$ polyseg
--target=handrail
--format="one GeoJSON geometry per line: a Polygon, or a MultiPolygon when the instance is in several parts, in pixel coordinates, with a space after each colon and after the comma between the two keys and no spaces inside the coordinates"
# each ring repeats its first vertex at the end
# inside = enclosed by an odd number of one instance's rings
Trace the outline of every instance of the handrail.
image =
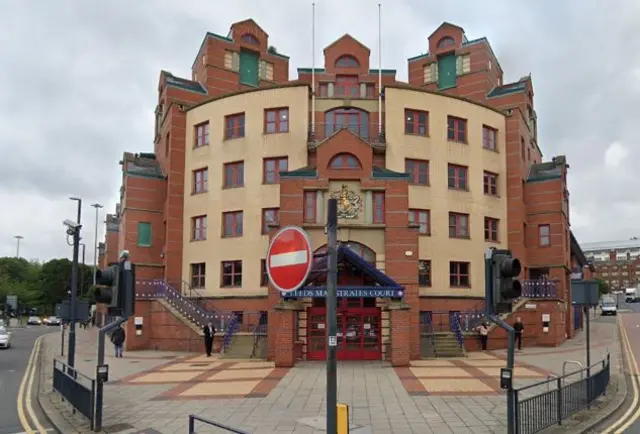
{"type": "Polygon", "coordinates": [[[235,434],[250,434],[245,431],[222,424],[199,416],[191,414],[193,415],[189,415],[188,430],[188,434],[196,434],[195,427],[195,421],[199,421],[206,424],[210,425],[214,427],[222,429],[235,434]]]}
{"type": "Polygon", "coordinates": [[[452,328],[458,342],[461,348],[464,348],[464,338],[461,330],[460,323],[459,313],[455,312],[452,316],[453,321],[452,328]]]}
{"type": "MultiPolygon", "coordinates": [[[[578,373],[578,370],[565,375],[556,377],[552,379],[542,381],[527,385],[517,389],[520,392],[529,389],[547,384],[549,382],[560,380],[564,380],[578,373]]],[[[585,372],[589,369],[590,370],[599,367],[603,366],[603,364],[608,363],[610,359],[610,355],[608,353],[605,360],[600,361],[593,364],[587,368],[583,368],[580,372],[585,372]]]]}
{"type": "Polygon", "coordinates": [[[583,379],[584,377],[584,368],[582,364],[580,362],[571,360],[568,360],[563,363],[563,379],[579,372],[580,374],[580,378],[583,379]],[[576,364],[578,365],[580,369],[569,374],[568,376],[566,373],[566,368],[567,364],[576,364]]]}
{"type": "Polygon", "coordinates": [[[229,347],[231,343],[232,339],[234,333],[237,328],[238,319],[234,314],[228,325],[224,336],[222,344],[221,353],[224,354],[229,347]]]}
{"type": "Polygon", "coordinates": [[[267,324],[264,324],[260,323],[255,326],[253,333],[253,346],[251,356],[252,358],[256,356],[256,352],[258,344],[264,337],[266,333],[267,324]]]}

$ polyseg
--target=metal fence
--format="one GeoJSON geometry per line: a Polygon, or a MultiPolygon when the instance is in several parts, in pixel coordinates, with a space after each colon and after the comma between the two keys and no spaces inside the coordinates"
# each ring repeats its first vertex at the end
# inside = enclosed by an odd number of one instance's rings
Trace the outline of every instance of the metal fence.
{"type": "Polygon", "coordinates": [[[225,425],[202,417],[195,415],[189,415],[189,423],[188,434],[196,434],[195,426],[197,421],[202,423],[219,429],[224,432],[239,434],[249,434],[248,432],[238,429],[231,427],[225,425]]]}
{"type": "Polygon", "coordinates": [[[90,420],[91,430],[94,430],[95,414],[95,380],[90,378],[71,367],[58,360],[54,359],[53,374],[53,390],[57,391],[64,399],[72,405],[74,414],[77,411],[90,420]]]}
{"type": "Polygon", "coordinates": [[[517,389],[515,394],[516,422],[516,434],[531,434],[539,432],[546,428],[555,424],[561,425],[563,421],[570,417],[574,414],[589,407],[592,402],[600,396],[606,393],[610,378],[610,357],[608,354],[606,359],[587,368],[559,377],[536,383],[517,389]],[[546,388],[547,390],[540,393],[524,397],[536,388],[546,388]],[[569,383],[567,379],[578,375],[582,376],[579,380],[569,383]]]}

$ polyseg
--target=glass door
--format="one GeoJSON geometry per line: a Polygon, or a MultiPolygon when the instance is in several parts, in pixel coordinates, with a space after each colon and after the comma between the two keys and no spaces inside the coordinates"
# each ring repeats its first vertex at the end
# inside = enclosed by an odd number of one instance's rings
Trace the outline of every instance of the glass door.
{"type": "Polygon", "coordinates": [[[367,360],[379,360],[381,356],[381,341],[380,312],[373,314],[362,315],[363,331],[362,359],[367,360]]]}
{"type": "Polygon", "coordinates": [[[310,308],[308,314],[308,321],[307,328],[308,332],[307,353],[307,360],[326,360],[326,309],[322,308],[310,308]]]}

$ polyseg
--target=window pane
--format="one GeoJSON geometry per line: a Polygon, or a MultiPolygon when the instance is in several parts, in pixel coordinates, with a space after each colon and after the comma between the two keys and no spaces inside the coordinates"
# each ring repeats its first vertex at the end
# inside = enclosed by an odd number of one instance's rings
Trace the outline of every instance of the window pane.
{"type": "Polygon", "coordinates": [[[267,122],[275,122],[276,118],[276,112],[274,111],[267,111],[267,122]]]}

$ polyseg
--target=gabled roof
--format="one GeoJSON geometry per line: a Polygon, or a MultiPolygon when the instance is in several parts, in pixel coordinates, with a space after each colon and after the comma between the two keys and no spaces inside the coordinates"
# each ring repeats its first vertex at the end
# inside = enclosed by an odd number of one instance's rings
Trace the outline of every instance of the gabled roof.
{"type": "Polygon", "coordinates": [[[199,82],[178,77],[167,71],[162,70],[160,80],[164,77],[167,85],[198,93],[205,94],[208,92],[199,82]]]}
{"type": "Polygon", "coordinates": [[[314,149],[318,148],[331,139],[344,131],[346,131],[368,146],[373,147],[371,143],[354,132],[350,129],[348,125],[340,127],[334,126],[339,129],[327,137],[316,142],[314,149]]]}
{"type": "Polygon", "coordinates": [[[461,30],[463,34],[464,33],[464,29],[461,27],[451,23],[444,21],[446,22],[444,22],[429,35],[429,39],[443,27],[452,27],[461,30]]]}
{"type": "Polygon", "coordinates": [[[256,21],[251,18],[249,18],[244,20],[233,23],[230,28],[231,29],[236,26],[247,23],[250,23],[254,25],[267,36],[268,36],[268,33],[263,30],[256,22],[256,21]]]}
{"type": "Polygon", "coordinates": [[[370,54],[370,49],[352,36],[347,33],[337,39],[326,47],[324,48],[324,52],[325,52],[330,48],[335,45],[339,42],[346,38],[348,38],[367,50],[370,54]]]}

